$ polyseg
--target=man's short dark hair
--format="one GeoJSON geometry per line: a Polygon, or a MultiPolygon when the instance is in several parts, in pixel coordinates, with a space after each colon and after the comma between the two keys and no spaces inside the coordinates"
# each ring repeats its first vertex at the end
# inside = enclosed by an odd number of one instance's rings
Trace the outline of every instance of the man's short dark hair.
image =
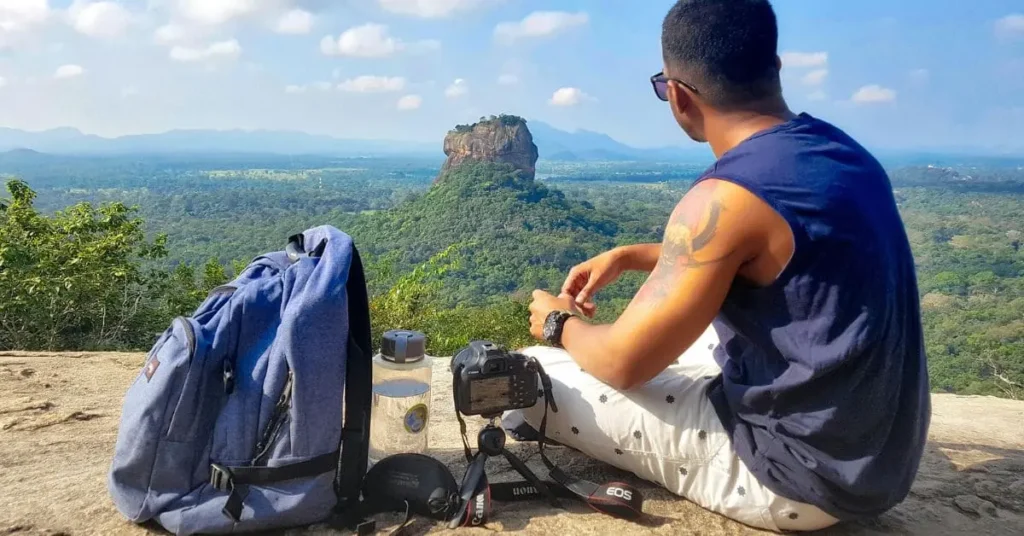
{"type": "Polygon", "coordinates": [[[695,86],[703,99],[714,107],[735,108],[781,94],[781,88],[777,66],[778,27],[775,14],[769,0],[679,0],[670,10],[663,22],[662,43],[665,64],[675,71],[672,75],[695,86]]]}

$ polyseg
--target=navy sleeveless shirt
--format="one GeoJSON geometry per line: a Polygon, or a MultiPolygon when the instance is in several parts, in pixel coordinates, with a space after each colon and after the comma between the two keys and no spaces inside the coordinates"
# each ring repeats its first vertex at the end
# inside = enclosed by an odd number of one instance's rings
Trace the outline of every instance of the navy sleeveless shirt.
{"type": "Polygon", "coordinates": [[[766,202],[788,222],[795,239],[795,253],[776,282],[761,288],[737,278],[713,324],[722,339],[714,354],[724,373],[713,381],[708,394],[732,440],[736,452],[762,484],[782,496],[815,505],[840,520],[877,515],[905,499],[919,466],[930,420],[930,398],[914,261],[888,176],[878,161],[839,128],[803,113],[795,119],[760,132],[728,151],[698,179],[717,178],[740,185],[766,202]]]}

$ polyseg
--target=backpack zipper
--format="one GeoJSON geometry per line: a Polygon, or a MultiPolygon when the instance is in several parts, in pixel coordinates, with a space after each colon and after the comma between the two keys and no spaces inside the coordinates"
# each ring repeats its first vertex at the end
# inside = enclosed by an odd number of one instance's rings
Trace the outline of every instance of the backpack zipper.
{"type": "Polygon", "coordinates": [[[267,454],[271,446],[279,433],[281,428],[287,417],[292,397],[293,379],[293,371],[289,370],[284,388],[261,439],[257,444],[255,449],[257,453],[251,464],[255,466],[261,463],[267,454]]]}
{"type": "MultiPolygon", "coordinates": [[[[185,375],[181,381],[181,392],[178,394],[176,403],[172,397],[169,402],[169,408],[170,416],[166,422],[166,428],[163,432],[168,436],[171,432],[171,427],[176,416],[177,411],[177,405],[181,404],[182,399],[185,395],[184,388],[188,380],[188,375],[192,372],[191,368],[197,352],[197,337],[194,328],[188,318],[181,316],[173,318],[171,326],[176,322],[181,324],[187,340],[188,348],[188,356],[185,375]]],[[[158,352],[163,348],[161,344],[161,348],[156,350],[158,352]]],[[[168,338],[173,337],[172,333],[168,338]]],[[[163,344],[167,344],[165,339],[163,344]]]]}
{"type": "Polygon", "coordinates": [[[217,294],[226,294],[235,292],[237,289],[237,287],[232,285],[223,285],[213,288],[207,295],[210,296],[217,294]]]}
{"type": "Polygon", "coordinates": [[[196,340],[196,335],[192,324],[184,317],[177,317],[175,320],[179,321],[183,325],[187,340],[188,338],[190,352],[189,357],[190,362],[195,356],[197,343],[196,340]]]}

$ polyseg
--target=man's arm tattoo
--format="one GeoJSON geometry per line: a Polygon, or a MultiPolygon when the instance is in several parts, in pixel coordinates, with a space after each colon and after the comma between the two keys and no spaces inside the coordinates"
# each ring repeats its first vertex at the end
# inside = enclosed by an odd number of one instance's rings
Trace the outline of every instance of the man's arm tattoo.
{"type": "Polygon", "coordinates": [[[669,294],[679,277],[688,269],[716,264],[726,259],[728,255],[710,258],[701,254],[713,240],[718,230],[720,214],[725,209],[722,203],[713,197],[698,210],[677,210],[672,216],[666,228],[659,262],[636,297],[638,301],[657,305],[669,294]]]}

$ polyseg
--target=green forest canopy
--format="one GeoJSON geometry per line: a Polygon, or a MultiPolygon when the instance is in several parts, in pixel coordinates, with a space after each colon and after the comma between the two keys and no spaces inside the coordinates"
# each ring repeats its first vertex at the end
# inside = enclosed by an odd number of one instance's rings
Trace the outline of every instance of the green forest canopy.
{"type": "Polygon", "coordinates": [[[513,126],[526,124],[526,120],[520,116],[504,114],[497,115],[499,116],[492,115],[488,117],[481,117],[477,123],[473,124],[458,124],[453,130],[456,132],[468,132],[478,125],[484,125],[499,124],[505,126],[513,126]]]}
{"type": "MultiPolygon", "coordinates": [[[[526,323],[526,296],[531,288],[557,289],[569,266],[614,245],[659,239],[666,216],[686,188],[686,182],[620,183],[587,173],[557,188],[524,179],[509,167],[485,164],[458,168],[449,181],[428,190],[431,176],[416,169],[394,179],[368,180],[349,171],[315,170],[285,189],[265,185],[282,183],[274,174],[253,175],[241,169],[229,180],[221,174],[204,179],[201,171],[161,180],[157,192],[141,179],[123,178],[119,188],[72,193],[68,187],[51,183],[42,188],[55,210],[48,216],[37,207],[37,193],[19,180],[6,183],[10,198],[0,202],[0,349],[146,349],[174,315],[189,314],[209,289],[224,282],[255,254],[281,247],[282,236],[325,222],[351,233],[367,254],[375,332],[399,326],[429,332],[432,354],[446,356],[474,338],[489,338],[513,347],[530,343],[526,323]],[[144,208],[128,208],[123,199],[144,208]]],[[[893,173],[897,197],[917,259],[932,385],[938,391],[1021,397],[1024,374],[1024,258],[1020,250],[1022,184],[1001,174],[991,181],[966,181],[949,171],[918,168],[893,173]]],[[[600,319],[611,320],[623,309],[642,279],[633,275],[599,295],[600,319]]]]}

